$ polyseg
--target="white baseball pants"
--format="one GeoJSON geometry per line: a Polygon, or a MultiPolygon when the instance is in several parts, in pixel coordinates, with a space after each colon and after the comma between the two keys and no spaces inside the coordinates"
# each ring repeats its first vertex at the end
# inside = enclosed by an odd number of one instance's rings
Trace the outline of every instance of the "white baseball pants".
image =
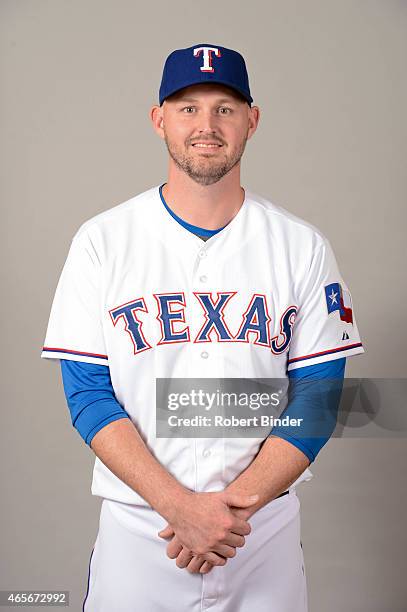
{"type": "Polygon", "coordinates": [[[293,487],[289,494],[274,500],[258,511],[249,520],[252,528],[243,548],[238,548],[236,556],[228,560],[225,566],[215,567],[206,575],[191,574],[185,569],[177,568],[175,561],[166,556],[167,541],[156,535],[167,523],[159,514],[150,508],[124,504],[104,499],[102,503],[98,533],[89,564],[88,588],[83,607],[83,612],[205,612],[307,612],[307,589],[302,548],[300,542],[300,503],[293,487]]]}

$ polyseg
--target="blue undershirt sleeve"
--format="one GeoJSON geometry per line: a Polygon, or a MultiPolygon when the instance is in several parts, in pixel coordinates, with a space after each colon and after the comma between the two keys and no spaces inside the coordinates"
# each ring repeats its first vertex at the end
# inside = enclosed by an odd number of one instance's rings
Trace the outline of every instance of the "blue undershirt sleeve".
{"type": "MultiPolygon", "coordinates": [[[[279,418],[287,417],[295,419],[303,418],[302,426],[298,427],[274,426],[269,435],[284,438],[301,450],[312,462],[331,436],[335,428],[343,381],[346,359],[342,358],[320,364],[294,369],[288,372],[290,380],[288,405],[279,418]],[[306,417],[312,414],[312,420],[306,417]],[[319,383],[313,381],[324,381],[319,383]]],[[[112,385],[108,366],[60,359],[65,394],[73,425],[88,445],[96,433],[110,422],[130,417],[116,399],[112,385]]]]}
{"type": "Polygon", "coordinates": [[[275,425],[268,436],[282,438],[293,444],[307,456],[310,462],[314,461],[318,453],[330,438],[335,428],[342,390],[346,362],[346,358],[339,358],[323,363],[290,370],[288,374],[290,380],[288,394],[288,405],[279,417],[282,418],[287,416],[291,419],[303,419],[300,425],[290,426],[275,425]]]}
{"type": "Polygon", "coordinates": [[[98,431],[111,422],[123,418],[130,418],[127,413],[116,399],[111,380],[109,366],[61,359],[60,363],[66,400],[70,411],[72,424],[77,430],[85,442],[89,446],[94,436],[98,431]]]}

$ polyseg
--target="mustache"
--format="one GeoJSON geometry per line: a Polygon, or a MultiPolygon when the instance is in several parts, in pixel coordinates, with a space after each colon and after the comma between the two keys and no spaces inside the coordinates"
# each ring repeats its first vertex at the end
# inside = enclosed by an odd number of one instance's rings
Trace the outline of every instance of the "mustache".
{"type": "Polygon", "coordinates": [[[199,142],[208,142],[215,143],[221,145],[225,144],[221,141],[217,139],[212,137],[213,138],[200,138],[196,140],[188,142],[192,145],[195,144],[199,142]]]}

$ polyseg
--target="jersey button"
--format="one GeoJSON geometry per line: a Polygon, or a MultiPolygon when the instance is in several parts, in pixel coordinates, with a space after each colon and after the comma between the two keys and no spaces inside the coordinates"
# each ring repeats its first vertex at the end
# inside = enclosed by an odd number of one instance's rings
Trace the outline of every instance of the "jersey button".
{"type": "Polygon", "coordinates": [[[209,355],[207,351],[202,351],[201,354],[201,358],[206,359],[210,356],[209,355]]]}
{"type": "Polygon", "coordinates": [[[205,449],[202,454],[205,458],[209,457],[211,455],[211,451],[209,449],[205,449]]]}
{"type": "Polygon", "coordinates": [[[207,281],[208,280],[206,275],[201,275],[199,279],[201,283],[206,283],[207,281]]]}
{"type": "Polygon", "coordinates": [[[206,252],[205,250],[201,250],[198,252],[198,256],[201,258],[207,257],[206,256],[206,252]]]}

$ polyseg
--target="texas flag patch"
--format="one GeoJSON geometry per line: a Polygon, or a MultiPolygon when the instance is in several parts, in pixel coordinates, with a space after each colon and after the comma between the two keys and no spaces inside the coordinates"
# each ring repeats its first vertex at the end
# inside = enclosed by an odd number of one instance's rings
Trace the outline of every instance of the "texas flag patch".
{"type": "Polygon", "coordinates": [[[325,292],[328,314],[331,314],[332,312],[339,311],[341,320],[353,324],[352,303],[350,293],[341,287],[340,283],[331,283],[325,287],[325,292]]]}

